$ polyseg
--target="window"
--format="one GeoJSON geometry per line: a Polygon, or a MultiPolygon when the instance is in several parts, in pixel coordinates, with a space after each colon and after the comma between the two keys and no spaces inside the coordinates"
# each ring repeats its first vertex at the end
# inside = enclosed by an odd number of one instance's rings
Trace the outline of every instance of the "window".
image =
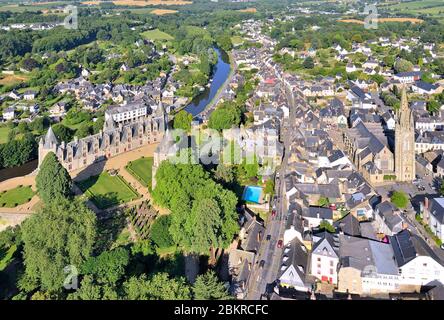
{"type": "Polygon", "coordinates": [[[320,262],[321,260],[320,256],[319,258],[318,256],[317,261],[320,262]]]}
{"type": "Polygon", "coordinates": [[[331,267],[334,266],[334,263],[331,259],[330,264],[331,267]]]}
{"type": "Polygon", "coordinates": [[[333,269],[330,269],[330,275],[333,275],[334,273],[333,269]]]}

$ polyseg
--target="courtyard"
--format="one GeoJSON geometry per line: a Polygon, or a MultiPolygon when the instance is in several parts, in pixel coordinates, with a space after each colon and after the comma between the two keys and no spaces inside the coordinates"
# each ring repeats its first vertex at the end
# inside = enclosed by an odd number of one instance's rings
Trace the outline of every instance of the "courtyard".
{"type": "Polygon", "coordinates": [[[142,158],[129,162],[125,169],[136,179],[143,185],[148,187],[151,191],[152,183],[152,175],[153,157],[142,157],[142,158]]]}
{"type": "Polygon", "coordinates": [[[112,175],[106,171],[98,175],[89,177],[88,179],[77,182],[78,186],[99,209],[105,209],[113,206],[132,201],[140,197],[140,196],[120,175],[112,175]]]}

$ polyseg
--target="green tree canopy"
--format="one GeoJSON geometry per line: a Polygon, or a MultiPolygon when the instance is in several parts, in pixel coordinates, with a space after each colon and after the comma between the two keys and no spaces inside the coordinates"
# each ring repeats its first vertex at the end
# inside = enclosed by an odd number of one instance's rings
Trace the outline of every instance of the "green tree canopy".
{"type": "Polygon", "coordinates": [[[89,257],[84,263],[81,268],[82,274],[93,275],[98,283],[107,284],[114,284],[125,274],[125,269],[129,262],[129,252],[124,248],[120,247],[113,250],[109,251],[102,252],[99,256],[95,257],[89,257]]]}
{"type": "Polygon", "coordinates": [[[391,196],[391,202],[397,207],[401,209],[406,208],[408,203],[408,197],[406,193],[404,191],[400,190],[401,191],[394,191],[391,196]]]}
{"type": "Polygon", "coordinates": [[[24,245],[23,251],[25,270],[25,279],[48,292],[60,292],[63,288],[64,280],[67,276],[63,268],[71,265],[79,268],[87,258],[91,255],[96,235],[96,216],[81,200],[73,199],[57,198],[38,211],[38,213],[25,220],[22,226],[22,237],[24,245]]]}
{"type": "Polygon", "coordinates": [[[174,243],[171,238],[169,230],[171,223],[171,217],[167,215],[162,215],[156,219],[151,227],[150,232],[150,238],[157,247],[161,248],[171,247],[174,243]]]}
{"type": "Polygon", "coordinates": [[[72,182],[71,178],[68,173],[66,169],[61,165],[56,156],[52,151],[46,155],[40,167],[39,172],[36,178],[36,184],[39,196],[46,205],[51,201],[60,196],[65,197],[69,196],[71,190],[72,182]]]}
{"type": "Polygon", "coordinates": [[[208,271],[208,272],[204,274],[197,277],[192,289],[193,293],[194,300],[225,300],[230,298],[230,297],[223,283],[219,281],[216,274],[212,271],[208,271]]]}
{"type": "Polygon", "coordinates": [[[132,277],[123,284],[125,299],[132,300],[189,300],[191,296],[190,288],[185,279],[181,277],[179,278],[170,278],[167,273],[158,273],[148,279],[145,274],[139,277],[132,277]]]}
{"type": "Polygon", "coordinates": [[[174,129],[181,129],[187,132],[189,132],[191,129],[192,115],[186,111],[184,110],[180,110],[174,117],[174,121],[173,125],[174,129]]]}

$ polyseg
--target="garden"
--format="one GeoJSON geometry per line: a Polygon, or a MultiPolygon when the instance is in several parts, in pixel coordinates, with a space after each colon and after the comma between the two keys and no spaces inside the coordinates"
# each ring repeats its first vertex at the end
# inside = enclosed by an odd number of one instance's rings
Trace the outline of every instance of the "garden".
{"type": "Polygon", "coordinates": [[[0,194],[0,207],[13,208],[28,202],[31,200],[35,193],[31,188],[31,186],[20,186],[13,189],[2,191],[0,194]]]}
{"type": "Polygon", "coordinates": [[[105,209],[110,207],[116,205],[132,201],[140,197],[138,193],[121,177],[118,175],[112,175],[106,171],[97,176],[93,176],[77,183],[78,186],[99,209],[105,209]]]}
{"type": "Polygon", "coordinates": [[[152,175],[153,157],[143,157],[137,160],[129,162],[125,169],[136,179],[143,185],[151,189],[152,185],[152,175]]]}

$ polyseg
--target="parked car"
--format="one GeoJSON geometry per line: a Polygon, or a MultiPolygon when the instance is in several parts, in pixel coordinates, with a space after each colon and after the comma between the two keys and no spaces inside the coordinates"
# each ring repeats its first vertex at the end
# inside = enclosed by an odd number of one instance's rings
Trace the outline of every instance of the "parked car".
{"type": "Polygon", "coordinates": [[[278,249],[279,248],[282,248],[283,246],[283,240],[279,240],[277,244],[278,249]]]}
{"type": "Polygon", "coordinates": [[[271,240],[271,235],[270,234],[266,236],[266,240],[269,241],[271,240]]]}
{"type": "Polygon", "coordinates": [[[443,251],[444,249],[444,245],[443,243],[440,247],[443,251]]]}
{"type": "Polygon", "coordinates": [[[262,268],[263,268],[265,264],[265,260],[261,260],[259,264],[259,267],[262,268]]]}
{"type": "Polygon", "coordinates": [[[272,217],[275,217],[277,213],[277,210],[276,209],[272,209],[272,217]]]}

